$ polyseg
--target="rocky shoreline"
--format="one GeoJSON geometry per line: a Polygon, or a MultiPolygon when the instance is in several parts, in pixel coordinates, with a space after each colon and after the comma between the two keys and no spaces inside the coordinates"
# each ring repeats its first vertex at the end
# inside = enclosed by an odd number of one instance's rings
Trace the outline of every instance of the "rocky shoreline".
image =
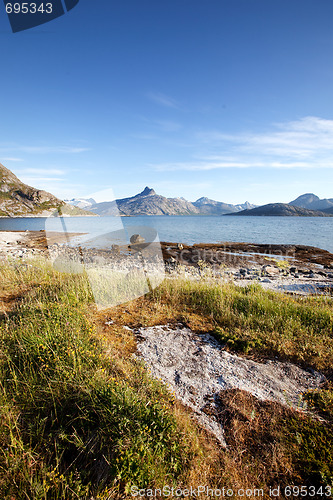
{"type": "Polygon", "coordinates": [[[220,244],[196,244],[192,246],[174,243],[162,242],[163,257],[166,264],[166,268],[169,272],[182,266],[186,269],[188,274],[212,275],[218,277],[223,277],[241,286],[247,285],[252,282],[258,282],[263,288],[299,294],[326,294],[331,295],[333,291],[333,254],[320,248],[300,245],[281,245],[225,242],[220,244]]]}
{"type": "MultiPolygon", "coordinates": [[[[253,282],[259,283],[263,288],[298,294],[333,294],[333,254],[320,248],[298,245],[272,245],[226,242],[218,244],[196,244],[191,246],[178,243],[162,242],[160,248],[158,244],[150,244],[148,248],[152,249],[151,265],[159,260],[158,253],[163,259],[167,276],[182,275],[196,279],[207,277],[229,281],[241,286],[247,285],[253,282]]],[[[62,252],[64,243],[79,234],[47,233],[47,239],[44,231],[0,231],[0,258],[5,259],[9,257],[23,259],[38,255],[48,255],[48,252],[62,252]]],[[[126,257],[141,250],[147,252],[147,244],[138,244],[124,247],[113,245],[111,249],[84,249],[84,263],[104,265],[110,265],[124,271],[128,270],[126,263],[126,257]]],[[[78,249],[67,247],[65,252],[69,255],[77,255],[78,249]]]]}

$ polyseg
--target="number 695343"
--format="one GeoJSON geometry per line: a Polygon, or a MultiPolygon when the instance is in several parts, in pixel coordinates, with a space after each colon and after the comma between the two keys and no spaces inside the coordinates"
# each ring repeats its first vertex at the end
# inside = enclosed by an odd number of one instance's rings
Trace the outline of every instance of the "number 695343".
{"type": "Polygon", "coordinates": [[[38,4],[33,2],[25,2],[21,3],[15,2],[16,3],[7,2],[6,5],[6,10],[7,14],[29,14],[42,13],[51,14],[53,10],[53,6],[51,2],[45,3],[44,2],[38,4]]]}

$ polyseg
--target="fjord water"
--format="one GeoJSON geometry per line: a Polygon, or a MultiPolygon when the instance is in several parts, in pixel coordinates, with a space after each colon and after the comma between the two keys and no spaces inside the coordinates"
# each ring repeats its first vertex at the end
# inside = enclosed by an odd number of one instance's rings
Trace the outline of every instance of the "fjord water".
{"type": "Polygon", "coordinates": [[[279,217],[229,216],[138,216],[136,217],[70,217],[62,219],[63,227],[58,218],[0,218],[0,230],[40,230],[44,229],[58,231],[64,228],[68,232],[79,232],[94,235],[107,233],[121,229],[123,224],[125,228],[131,226],[146,226],[154,228],[158,233],[160,241],[180,242],[188,244],[201,243],[236,242],[242,242],[270,244],[298,244],[318,247],[333,252],[333,217],[279,217]]]}

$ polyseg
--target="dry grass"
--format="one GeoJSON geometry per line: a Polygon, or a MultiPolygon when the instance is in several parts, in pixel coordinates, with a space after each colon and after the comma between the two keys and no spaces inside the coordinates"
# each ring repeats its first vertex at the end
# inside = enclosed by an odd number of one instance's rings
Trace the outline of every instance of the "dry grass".
{"type": "Polygon", "coordinates": [[[219,418],[225,428],[227,441],[231,453],[224,455],[224,465],[229,471],[231,483],[243,488],[253,488],[253,484],[267,492],[267,487],[279,487],[283,489],[290,484],[301,485],[320,485],[323,481],[327,484],[331,484],[333,479],[333,455],[332,451],[333,439],[329,427],[323,426],[320,422],[309,419],[306,415],[291,410],[278,404],[269,402],[260,402],[250,394],[240,390],[229,390],[219,394],[219,418]]]}
{"type": "MultiPolygon", "coordinates": [[[[158,487],[164,483],[184,487],[206,485],[212,488],[264,488],[264,498],[269,498],[269,487],[291,483],[320,486],[332,483],[333,448],[329,422],[331,414],[332,392],[330,388],[308,397],[309,405],[327,421],[322,421],[272,403],[261,403],[248,394],[237,390],[220,393],[218,417],[225,427],[228,450],[222,450],[214,438],[198,426],[191,413],[172,397],[160,382],[152,381],[143,366],[132,358],[136,345],[133,332],[123,327],[149,326],[181,321],[196,331],[212,331],[218,327],[231,330],[233,320],[240,340],[249,335],[260,337],[263,342],[250,348],[253,356],[274,352],[285,359],[303,343],[302,336],[312,333],[314,353],[310,361],[326,366],[317,354],[320,347],[322,356],[330,352],[329,338],[332,300],[318,299],[300,300],[268,293],[253,288],[244,291],[202,282],[167,281],[150,295],[110,310],[96,311],[85,277],[62,275],[40,261],[26,265],[13,263],[0,266],[1,293],[7,313],[0,320],[1,346],[1,403],[0,436],[3,448],[0,457],[0,491],[4,499],[82,499],[131,498],[127,491],[132,484],[147,487],[158,487]],[[270,342],[281,330],[279,326],[287,313],[301,318],[299,337],[289,334],[299,323],[289,324],[288,336],[282,337],[278,346],[270,342]],[[313,329],[319,318],[322,328],[313,329]]],[[[299,362],[307,363],[300,349],[299,362]]],[[[238,348],[235,340],[228,348],[238,348]]]]}

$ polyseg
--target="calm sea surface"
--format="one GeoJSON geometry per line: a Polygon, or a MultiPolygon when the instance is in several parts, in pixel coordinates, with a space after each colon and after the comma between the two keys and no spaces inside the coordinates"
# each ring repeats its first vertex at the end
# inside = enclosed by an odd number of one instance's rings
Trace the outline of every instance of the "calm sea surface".
{"type": "MultiPolygon", "coordinates": [[[[242,216],[238,217],[218,216],[139,216],[137,217],[80,217],[59,219],[55,218],[0,218],[0,230],[40,230],[76,232],[89,233],[90,237],[100,235],[132,226],[147,226],[156,230],[161,241],[180,242],[189,244],[198,243],[213,243],[226,241],[274,244],[298,244],[314,246],[333,252],[333,217],[260,217],[242,216]]],[[[131,233],[139,231],[131,229],[131,233]]]]}

